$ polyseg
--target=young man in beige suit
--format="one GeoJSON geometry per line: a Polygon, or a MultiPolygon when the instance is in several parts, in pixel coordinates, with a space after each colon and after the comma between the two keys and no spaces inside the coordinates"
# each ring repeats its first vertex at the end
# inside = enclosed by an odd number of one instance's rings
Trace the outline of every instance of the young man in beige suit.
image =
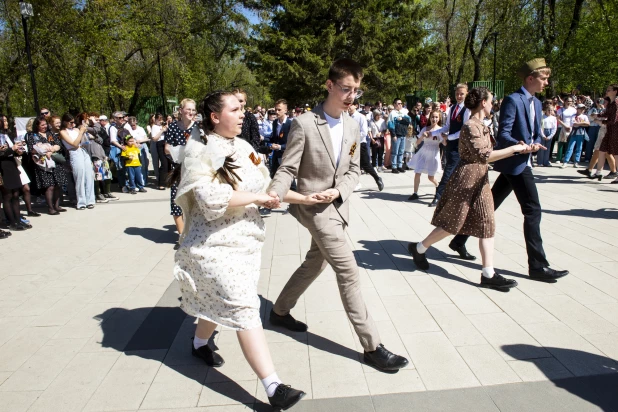
{"type": "Polygon", "coordinates": [[[297,191],[304,195],[314,194],[322,203],[311,205],[290,205],[289,211],[312,235],[311,246],[302,265],[292,275],[275,303],[270,315],[271,323],[296,331],[306,332],[307,325],[294,319],[289,312],[296,304],[298,299],[330,263],[335,272],[344,307],[364,349],[364,361],[380,371],[393,372],[406,366],[408,360],[389,351],[382,345],[376,325],[367,311],[362,295],[358,269],[353,252],[345,238],[345,230],[349,223],[349,198],[358,182],[360,173],[360,145],[358,124],[346,114],[348,108],[361,92],[359,88],[363,75],[361,65],[349,59],[339,59],[332,64],[326,84],[328,95],[325,101],[313,110],[294,119],[288,137],[287,147],[278,170],[269,187],[269,195],[283,199],[293,180],[297,179],[297,191]]]}

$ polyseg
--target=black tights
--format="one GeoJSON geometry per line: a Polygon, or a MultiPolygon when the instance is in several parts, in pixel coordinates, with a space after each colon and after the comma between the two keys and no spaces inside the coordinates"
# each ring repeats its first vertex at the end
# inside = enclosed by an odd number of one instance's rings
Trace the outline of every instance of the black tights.
{"type": "Polygon", "coordinates": [[[19,195],[20,189],[7,189],[0,185],[0,190],[2,194],[3,200],[3,204],[4,212],[10,224],[15,224],[19,223],[21,218],[19,204],[19,195]]]}
{"type": "Polygon", "coordinates": [[[32,212],[31,195],[31,193],[30,188],[28,184],[25,184],[22,188],[22,196],[26,206],[26,208],[28,212],[32,212]]]}
{"type": "Polygon", "coordinates": [[[59,206],[62,191],[60,186],[56,185],[57,186],[50,186],[45,189],[45,196],[46,202],[48,206],[49,211],[51,212],[60,208],[60,204],[59,206]]]}
{"type": "Polygon", "coordinates": [[[95,181],[94,184],[95,196],[97,196],[101,194],[108,195],[106,194],[111,194],[111,179],[106,179],[102,181],[95,181]]]}

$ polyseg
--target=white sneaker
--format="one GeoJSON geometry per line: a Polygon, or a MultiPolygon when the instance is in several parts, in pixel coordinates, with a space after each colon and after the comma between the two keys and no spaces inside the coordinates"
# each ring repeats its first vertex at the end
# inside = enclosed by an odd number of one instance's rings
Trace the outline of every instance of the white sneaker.
{"type": "Polygon", "coordinates": [[[356,191],[361,189],[362,187],[361,183],[359,182],[356,186],[354,190],[356,191]]]}
{"type": "Polygon", "coordinates": [[[561,163],[563,164],[559,167],[562,169],[566,168],[567,164],[566,162],[565,163],[561,163]]]}
{"type": "Polygon", "coordinates": [[[378,166],[378,170],[380,173],[384,172],[384,169],[381,165],[379,168],[378,166]]]}

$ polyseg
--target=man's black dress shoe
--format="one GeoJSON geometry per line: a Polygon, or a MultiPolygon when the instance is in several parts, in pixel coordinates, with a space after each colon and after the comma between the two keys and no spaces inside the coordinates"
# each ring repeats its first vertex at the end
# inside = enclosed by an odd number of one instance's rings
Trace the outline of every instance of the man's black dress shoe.
{"type": "Polygon", "coordinates": [[[203,359],[208,366],[215,367],[221,367],[225,362],[221,356],[214,351],[207,345],[202,346],[196,350],[192,341],[191,345],[192,351],[192,355],[199,358],[203,359]]]}
{"type": "Polygon", "coordinates": [[[399,168],[397,169],[399,173],[405,173],[405,169],[401,168],[399,168]]]}
{"type": "Polygon", "coordinates": [[[494,273],[494,275],[491,279],[481,275],[481,279],[480,286],[483,287],[493,289],[506,292],[511,288],[515,287],[518,285],[517,281],[510,279],[505,278],[497,273],[494,273]]]}
{"type": "Polygon", "coordinates": [[[292,331],[299,332],[306,332],[308,328],[306,324],[294,319],[292,315],[288,313],[287,315],[281,316],[277,314],[271,308],[270,317],[270,321],[273,325],[280,326],[292,331]]]}
{"type": "Polygon", "coordinates": [[[384,187],[384,183],[381,177],[378,177],[378,179],[376,181],[379,191],[383,191],[384,187]]]}
{"type": "Polygon", "coordinates": [[[429,268],[429,264],[426,258],[426,255],[424,254],[419,253],[417,249],[417,243],[415,242],[413,243],[409,243],[408,246],[408,250],[411,255],[412,255],[414,262],[419,269],[424,270],[428,270],[429,268]]]}
{"type": "Polygon", "coordinates": [[[467,249],[466,249],[465,245],[462,245],[458,246],[451,243],[450,242],[449,247],[450,249],[458,253],[460,258],[464,260],[468,260],[471,261],[476,260],[476,257],[468,253],[467,249]]]}
{"type": "Polygon", "coordinates": [[[438,201],[434,196],[434,200],[433,198],[432,202],[427,206],[432,207],[436,207],[438,201]]]}
{"type": "Polygon", "coordinates": [[[398,174],[400,173],[398,169],[396,168],[392,168],[392,174],[398,174]]]}
{"type": "Polygon", "coordinates": [[[408,365],[409,361],[404,357],[395,354],[386,349],[382,343],[372,352],[364,351],[364,360],[366,364],[384,372],[393,372],[403,368],[408,365]]]}
{"type": "Polygon", "coordinates": [[[529,275],[531,279],[536,280],[550,282],[554,281],[569,274],[569,270],[556,270],[549,267],[545,267],[540,269],[529,269],[529,275]]]}
{"type": "Polygon", "coordinates": [[[275,411],[287,410],[293,406],[305,396],[305,392],[293,388],[289,385],[279,384],[277,387],[275,392],[272,397],[269,397],[269,402],[275,411]]]}

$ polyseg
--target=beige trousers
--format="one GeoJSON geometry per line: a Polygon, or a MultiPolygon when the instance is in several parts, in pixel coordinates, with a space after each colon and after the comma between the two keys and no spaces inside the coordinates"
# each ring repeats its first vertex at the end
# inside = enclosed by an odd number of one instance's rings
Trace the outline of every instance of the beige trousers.
{"type": "Polygon", "coordinates": [[[340,295],[347,314],[359,338],[361,344],[366,351],[374,351],[381,342],[377,327],[368,312],[362,296],[358,267],[352,250],[345,239],[345,226],[343,221],[332,219],[321,230],[309,229],[312,236],[311,246],[304,261],[287,282],[274,305],[274,310],[276,314],[283,316],[289,313],[296,304],[299,298],[323,271],[329,263],[336,274],[340,295]]]}

